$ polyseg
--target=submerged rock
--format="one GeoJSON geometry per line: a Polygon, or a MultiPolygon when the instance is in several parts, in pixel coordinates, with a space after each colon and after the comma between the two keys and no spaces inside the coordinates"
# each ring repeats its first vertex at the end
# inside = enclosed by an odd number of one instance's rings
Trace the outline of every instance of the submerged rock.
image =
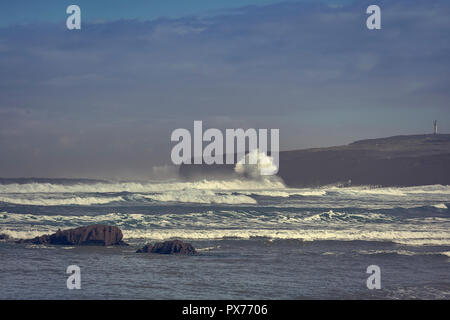
{"type": "Polygon", "coordinates": [[[4,234],[0,234],[0,240],[9,240],[10,237],[8,235],[4,234]]]}
{"type": "Polygon", "coordinates": [[[147,244],[142,248],[137,250],[136,253],[147,253],[170,254],[178,254],[191,255],[197,253],[195,249],[191,244],[183,242],[179,240],[174,240],[170,241],[166,241],[162,243],[156,243],[155,245],[147,244]]]}
{"type": "Polygon", "coordinates": [[[151,244],[148,244],[146,245],[142,248],[137,250],[136,253],[149,253],[150,251],[150,254],[153,247],[151,244]]]}
{"type": "Polygon", "coordinates": [[[122,231],[118,227],[102,225],[90,225],[92,226],[81,227],[62,231],[60,230],[53,234],[49,235],[45,235],[31,239],[19,240],[18,243],[46,244],[59,245],[95,245],[100,246],[123,245],[128,245],[122,241],[123,237],[122,231]]]}

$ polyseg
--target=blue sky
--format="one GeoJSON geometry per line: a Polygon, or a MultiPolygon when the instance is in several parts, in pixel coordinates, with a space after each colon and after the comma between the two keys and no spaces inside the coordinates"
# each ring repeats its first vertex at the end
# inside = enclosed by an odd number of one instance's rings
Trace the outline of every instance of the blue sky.
{"type": "Polygon", "coordinates": [[[81,177],[110,178],[146,178],[170,163],[170,133],[177,128],[192,128],[193,120],[203,120],[205,127],[228,128],[280,128],[281,149],[328,146],[348,143],[359,139],[432,132],[432,120],[438,119],[440,132],[450,132],[450,2],[442,0],[415,0],[375,1],[382,7],[382,31],[368,31],[365,25],[365,8],[374,1],[359,0],[339,6],[312,2],[296,1],[280,3],[273,1],[266,5],[229,8],[233,1],[192,1],[189,8],[183,4],[189,1],[156,1],[139,8],[140,0],[125,10],[113,1],[78,2],[89,21],[84,21],[80,31],[67,31],[63,17],[53,4],[66,6],[65,1],[32,1],[47,4],[34,12],[43,12],[41,23],[18,9],[28,1],[11,1],[7,8],[2,0],[0,8],[3,27],[0,27],[0,147],[2,151],[0,176],[81,177]],[[94,11],[88,10],[89,3],[98,4],[94,11]],[[98,3],[104,3],[108,10],[102,11],[98,3]],[[218,10],[217,14],[203,13],[218,10]]]}
{"type": "MultiPolygon", "coordinates": [[[[281,2],[278,0],[133,0],[131,1],[121,0],[40,0],[16,0],[12,1],[0,1],[0,26],[4,26],[20,24],[26,24],[40,22],[51,22],[55,23],[65,20],[65,9],[72,4],[80,5],[85,22],[90,22],[110,20],[133,19],[150,20],[163,17],[176,18],[192,15],[211,15],[232,8],[254,5],[262,6],[281,2]]],[[[350,0],[322,0],[322,2],[331,3],[344,3],[352,1],[350,0]]],[[[318,2],[318,0],[286,0],[297,2],[318,2]]]]}

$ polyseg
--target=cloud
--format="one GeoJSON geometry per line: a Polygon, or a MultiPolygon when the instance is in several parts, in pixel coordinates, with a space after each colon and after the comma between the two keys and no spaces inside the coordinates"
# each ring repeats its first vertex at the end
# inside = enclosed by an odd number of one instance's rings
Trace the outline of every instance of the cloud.
{"type": "Polygon", "coordinates": [[[427,117],[441,119],[443,130],[450,130],[449,98],[450,44],[450,5],[447,1],[400,0],[396,1],[378,1],[382,9],[382,31],[369,31],[365,26],[367,0],[332,6],[315,2],[301,3],[289,2],[259,7],[253,6],[224,11],[216,16],[161,19],[150,21],[124,20],[84,24],[81,31],[67,31],[64,24],[42,24],[0,28],[0,127],[2,148],[9,152],[3,157],[0,175],[80,175],[101,177],[150,175],[152,166],[164,165],[170,158],[170,132],[179,127],[191,128],[193,120],[203,120],[206,126],[221,126],[219,119],[228,119],[221,124],[231,127],[281,128],[281,147],[288,148],[337,144],[367,137],[416,132],[428,127],[427,117]],[[40,150],[37,158],[26,150],[40,150]]]}

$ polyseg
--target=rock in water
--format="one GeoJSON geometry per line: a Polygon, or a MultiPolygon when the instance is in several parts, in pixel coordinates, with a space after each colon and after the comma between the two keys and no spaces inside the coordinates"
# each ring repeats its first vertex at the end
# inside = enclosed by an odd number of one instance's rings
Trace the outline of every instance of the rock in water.
{"type": "Polygon", "coordinates": [[[175,240],[171,241],[167,241],[162,243],[157,243],[153,246],[150,244],[145,245],[144,247],[135,251],[138,253],[147,253],[170,254],[182,254],[189,255],[197,253],[195,249],[192,245],[188,243],[184,243],[179,240],[175,240]]]}
{"type": "Polygon", "coordinates": [[[9,240],[9,236],[5,234],[0,234],[0,240],[9,240]]]}
{"type": "Polygon", "coordinates": [[[92,226],[81,227],[73,229],[64,230],[64,231],[59,230],[55,233],[50,235],[45,235],[31,239],[21,240],[17,241],[20,243],[47,244],[58,245],[95,245],[100,246],[123,245],[128,245],[122,241],[123,237],[122,231],[118,227],[102,225],[90,225],[92,226]]]}
{"type": "Polygon", "coordinates": [[[153,246],[150,244],[145,245],[143,248],[137,250],[136,253],[147,253],[151,252],[153,246]]]}

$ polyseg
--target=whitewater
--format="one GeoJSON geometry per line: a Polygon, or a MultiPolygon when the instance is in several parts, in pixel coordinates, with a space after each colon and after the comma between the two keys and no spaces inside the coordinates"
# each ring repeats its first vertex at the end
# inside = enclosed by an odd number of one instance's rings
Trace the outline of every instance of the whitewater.
{"type": "Polygon", "coordinates": [[[391,241],[399,243],[432,244],[450,245],[449,220],[450,187],[440,185],[398,188],[391,187],[383,188],[372,186],[347,187],[329,186],[318,188],[287,188],[279,179],[271,177],[254,180],[203,180],[192,182],[173,181],[135,182],[121,182],[82,184],[37,183],[0,185],[0,232],[13,237],[31,237],[58,229],[97,223],[115,225],[122,228],[126,237],[136,239],[142,238],[163,240],[167,238],[208,239],[265,237],[272,239],[300,239],[305,241],[324,240],[346,240],[391,241]]]}
{"type": "MultiPolygon", "coordinates": [[[[0,184],[0,234],[8,235],[11,241],[0,241],[0,250],[4,263],[0,267],[0,274],[9,273],[1,298],[20,296],[33,298],[33,292],[21,286],[23,274],[32,274],[25,265],[36,265],[45,270],[64,267],[66,261],[76,261],[89,267],[96,283],[111,283],[111,278],[104,274],[104,266],[111,266],[110,274],[122,284],[120,293],[105,295],[106,288],[99,284],[76,298],[187,298],[274,298],[333,298],[331,292],[337,292],[340,298],[432,298],[446,298],[450,296],[449,254],[450,250],[450,186],[437,185],[406,187],[351,186],[345,187],[334,185],[315,188],[290,188],[274,176],[252,179],[180,181],[148,181],[61,183],[56,179],[47,184],[37,182],[0,184]],[[15,239],[31,238],[65,229],[93,224],[113,225],[120,228],[129,247],[100,249],[23,245],[13,243],[15,239]],[[135,251],[142,244],[177,239],[194,244],[200,253],[198,257],[187,259],[136,256],[135,251]],[[384,282],[390,287],[384,292],[367,292],[365,285],[365,268],[371,264],[379,264],[390,272],[393,278],[384,282]],[[172,292],[167,284],[143,271],[142,264],[151,266],[151,270],[185,270],[189,275],[182,281],[173,274],[166,278],[180,289],[172,292]],[[205,291],[193,292],[191,283],[189,270],[196,270],[196,281],[203,284],[205,291]],[[326,280],[331,274],[347,287],[337,287],[326,280]],[[413,265],[419,275],[414,275],[415,283],[404,272],[413,265]],[[225,267],[234,272],[219,272],[225,267]],[[152,285],[140,286],[150,280],[152,285]]],[[[41,289],[50,297],[71,297],[51,283],[41,289]]],[[[45,282],[58,283],[55,273],[47,272],[45,282]]],[[[37,285],[45,280],[28,276],[28,280],[37,285]]]]}

